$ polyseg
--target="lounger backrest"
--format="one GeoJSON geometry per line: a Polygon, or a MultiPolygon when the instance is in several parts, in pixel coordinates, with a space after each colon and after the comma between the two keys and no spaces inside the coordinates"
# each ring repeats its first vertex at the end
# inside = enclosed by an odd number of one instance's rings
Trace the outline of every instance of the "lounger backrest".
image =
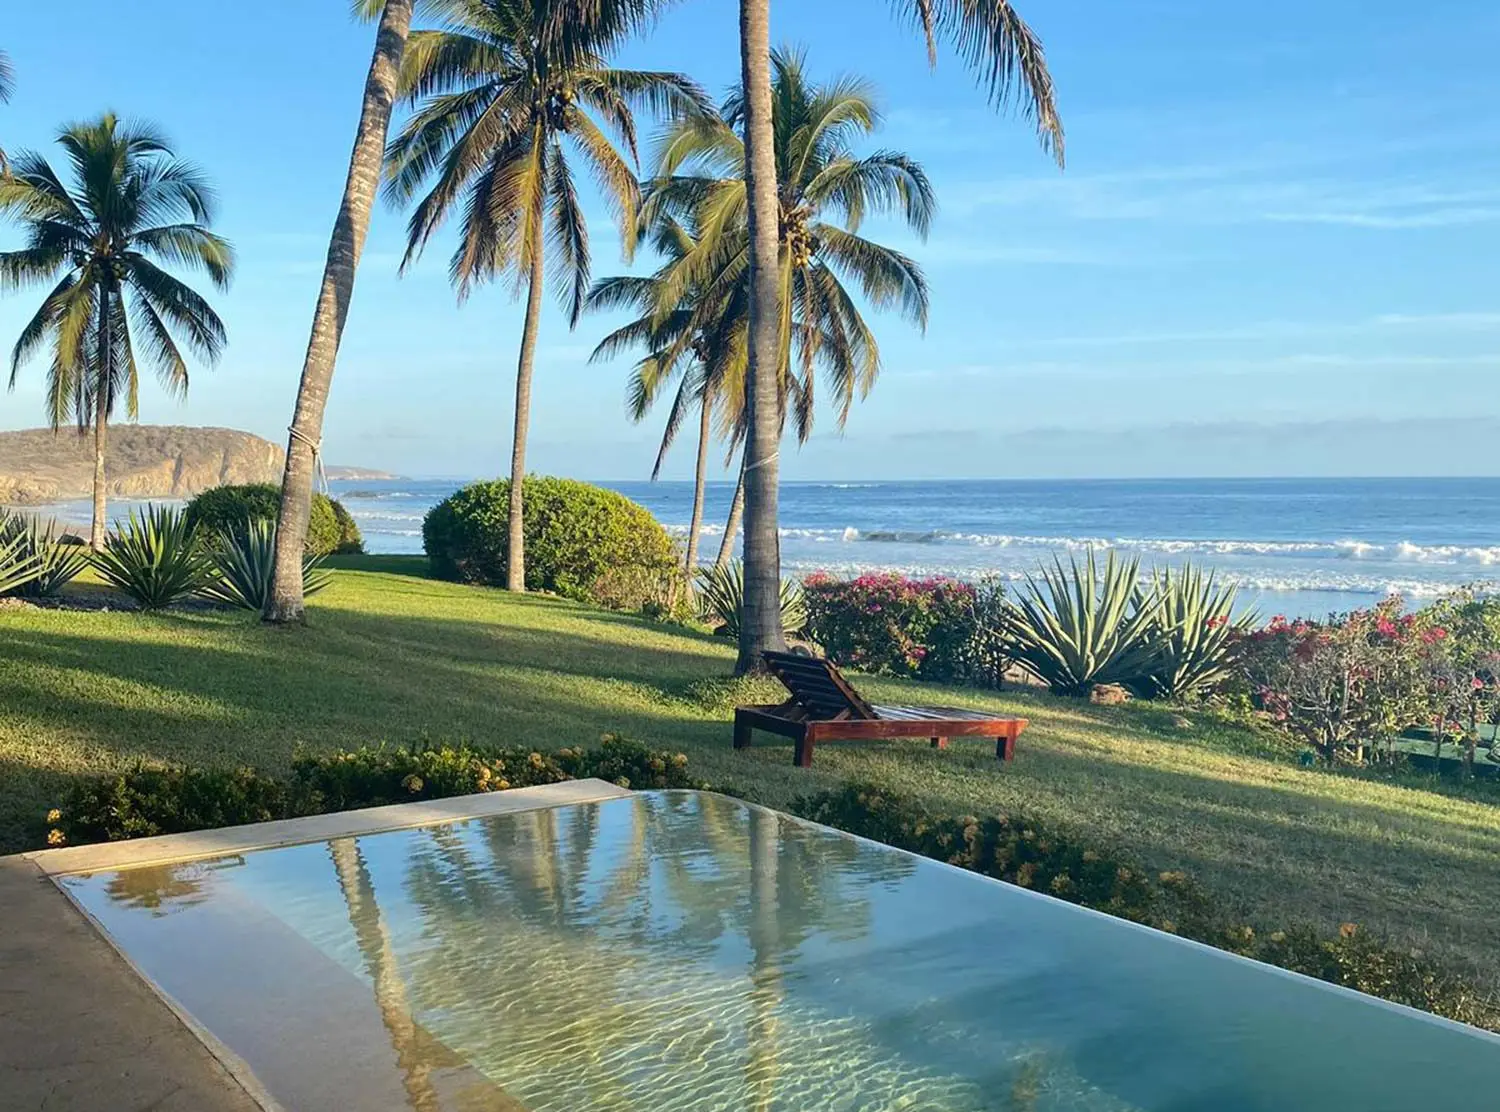
{"type": "Polygon", "coordinates": [[[878,717],[874,710],[858,693],[831,662],[823,658],[768,651],[762,654],[769,668],[813,719],[826,720],[844,717],[869,720],[878,717]]]}

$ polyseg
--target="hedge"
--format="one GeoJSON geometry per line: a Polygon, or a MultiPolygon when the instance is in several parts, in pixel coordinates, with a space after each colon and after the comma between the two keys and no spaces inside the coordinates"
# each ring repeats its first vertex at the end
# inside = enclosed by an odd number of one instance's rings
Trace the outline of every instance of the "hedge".
{"type": "Polygon", "coordinates": [[[113,841],[290,818],[385,804],[418,801],[593,777],[636,789],[697,788],[704,785],[689,778],[684,754],[656,751],[614,735],[605,735],[599,746],[544,752],[524,747],[452,745],[378,746],[296,759],[290,777],[275,777],[251,769],[219,770],[174,766],[138,766],[125,772],[79,782],[71,788],[61,806],[47,815],[49,845],[113,841]]]}

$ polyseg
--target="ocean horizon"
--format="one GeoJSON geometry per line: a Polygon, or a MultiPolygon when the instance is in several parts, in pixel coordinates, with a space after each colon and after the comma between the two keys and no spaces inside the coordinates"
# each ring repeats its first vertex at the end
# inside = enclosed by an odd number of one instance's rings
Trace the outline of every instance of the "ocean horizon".
{"type": "MultiPolygon", "coordinates": [[[[1500,478],[1235,478],[1231,479],[1112,479],[788,482],[783,484],[780,517],[784,569],[793,576],[822,571],[841,576],[893,569],[907,574],[1019,580],[1044,562],[1095,548],[1140,558],[1143,568],[1198,563],[1240,586],[1241,604],[1262,614],[1316,617],[1370,605],[1395,592],[1415,606],[1462,585],[1500,577],[1500,478]]],[[[357,520],[371,554],[421,553],[421,520],[430,508],[469,479],[336,480],[329,485],[357,520]]],[[[630,482],[601,482],[644,505],[676,536],[686,534],[694,487],[687,481],[630,482]]],[[[712,562],[722,536],[734,484],[714,481],[707,490],[702,560],[712,562]]],[[[88,520],[88,501],[78,500],[35,509],[68,522],[88,520]]],[[[122,499],[111,503],[111,516],[123,516],[138,503],[122,499]]]]}

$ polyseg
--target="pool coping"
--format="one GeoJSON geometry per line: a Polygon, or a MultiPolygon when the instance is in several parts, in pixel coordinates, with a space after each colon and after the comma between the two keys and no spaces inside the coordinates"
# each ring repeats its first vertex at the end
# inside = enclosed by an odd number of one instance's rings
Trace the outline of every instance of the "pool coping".
{"type": "Polygon", "coordinates": [[[546,785],[119,842],[51,849],[0,857],[0,882],[9,930],[0,933],[0,1041],[0,1092],[42,1104],[52,1112],[112,1112],[121,1107],[148,1107],[169,1112],[284,1112],[240,1059],[187,1014],[129,959],[97,922],[67,892],[60,879],[73,874],[119,870],[465,821],[491,816],[618,799],[633,793],[603,780],[586,779],[546,785]]]}
{"type": "Polygon", "coordinates": [[[631,795],[629,790],[599,779],[584,779],[418,802],[386,805],[275,821],[129,840],[41,850],[19,855],[50,877],[123,869],[206,858],[312,842],[448,823],[512,812],[603,801],[631,795]]]}

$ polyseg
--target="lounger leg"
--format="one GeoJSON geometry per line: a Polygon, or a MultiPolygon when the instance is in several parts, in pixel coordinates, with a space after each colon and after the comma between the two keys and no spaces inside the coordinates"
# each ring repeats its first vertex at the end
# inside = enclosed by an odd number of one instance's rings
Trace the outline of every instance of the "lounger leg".
{"type": "Polygon", "coordinates": [[[931,737],[931,747],[935,749],[947,749],[949,739],[945,737],[931,737]]]}
{"type": "Polygon", "coordinates": [[[1016,730],[1011,730],[997,739],[996,754],[997,760],[1006,761],[1013,759],[1016,740],[1016,730]]]}
{"type": "Polygon", "coordinates": [[[810,732],[805,730],[796,738],[795,761],[796,765],[803,768],[811,767],[813,758],[814,741],[810,732]]]}
{"type": "Polygon", "coordinates": [[[734,721],[733,747],[737,749],[748,748],[752,742],[752,724],[737,712],[734,721]]]}

